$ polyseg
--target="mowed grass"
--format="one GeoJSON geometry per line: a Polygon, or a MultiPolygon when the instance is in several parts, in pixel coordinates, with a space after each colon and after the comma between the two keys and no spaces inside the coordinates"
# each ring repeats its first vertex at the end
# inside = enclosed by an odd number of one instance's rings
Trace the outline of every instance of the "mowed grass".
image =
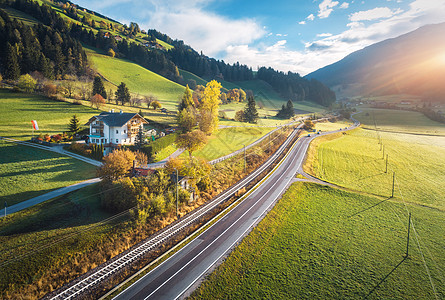
{"type": "Polygon", "coordinates": [[[325,132],[328,131],[333,131],[338,130],[341,128],[343,128],[351,126],[353,123],[350,121],[343,121],[329,122],[330,121],[326,122],[315,123],[315,129],[318,130],[325,132]]]}
{"type": "Polygon", "coordinates": [[[128,86],[130,92],[148,96],[148,95],[152,95],[156,96],[164,107],[170,110],[175,110],[180,98],[183,94],[185,89],[184,87],[142,67],[139,65],[124,59],[114,58],[97,53],[91,50],[87,50],[88,57],[99,73],[116,86],[123,82],[128,86]]]}
{"type": "MultiPolygon", "coordinates": [[[[402,260],[406,249],[407,225],[407,213],[402,203],[387,201],[372,209],[364,210],[382,201],[377,197],[361,195],[354,193],[308,183],[294,183],[269,214],[260,223],[237,247],[224,262],[201,285],[192,295],[191,299],[361,299],[368,297],[372,299],[434,299],[434,293],[420,253],[413,237],[409,248],[409,256],[381,285],[377,286],[402,260]]],[[[419,206],[408,206],[413,214],[413,222],[419,236],[422,252],[428,253],[425,259],[438,299],[445,297],[445,285],[444,276],[445,256],[444,247],[445,223],[444,212],[419,206]]]]}
{"type": "MultiPolygon", "coordinates": [[[[243,148],[243,145],[249,145],[274,129],[269,127],[234,127],[232,128],[227,128],[219,129],[215,134],[210,137],[206,146],[202,149],[193,153],[193,156],[203,158],[209,161],[226,155],[243,148]]],[[[186,151],[180,157],[188,157],[188,152],[186,151]]]]}
{"type": "Polygon", "coordinates": [[[52,190],[73,184],[88,179],[95,177],[95,167],[86,163],[76,160],[72,158],[47,151],[41,150],[34,148],[0,141],[0,195],[2,206],[5,200],[10,206],[48,192],[52,190]]]}
{"type": "Polygon", "coordinates": [[[412,111],[366,108],[359,108],[362,112],[353,116],[362,123],[364,128],[375,129],[374,120],[378,130],[421,134],[438,135],[445,136],[445,124],[439,123],[431,120],[421,113],[412,111]]]}
{"type": "Polygon", "coordinates": [[[0,136],[2,136],[24,140],[30,139],[32,135],[32,129],[31,120],[37,120],[40,129],[33,134],[54,134],[68,131],[68,125],[71,118],[75,113],[79,118],[83,126],[91,117],[99,113],[99,111],[85,106],[72,104],[65,102],[55,101],[42,96],[19,93],[13,93],[8,90],[0,89],[0,136]]]}
{"type": "Polygon", "coordinates": [[[385,161],[383,157],[383,148],[378,142],[377,133],[371,130],[357,129],[344,134],[339,134],[318,138],[312,142],[305,170],[322,179],[351,189],[384,196],[391,196],[393,172],[396,172],[396,191],[395,196],[398,201],[406,201],[443,210],[445,209],[445,137],[427,136],[386,132],[380,133],[385,153],[385,161]],[[385,173],[386,167],[385,162],[387,153],[389,158],[388,163],[388,173],[385,173]]]}
{"type": "MultiPolygon", "coordinates": [[[[4,291],[20,293],[23,288],[27,288],[32,283],[40,293],[39,298],[43,297],[42,291],[36,287],[42,283],[40,278],[49,274],[55,274],[63,270],[65,262],[76,260],[80,253],[87,251],[95,251],[102,240],[107,240],[116,228],[114,223],[101,222],[112,215],[100,209],[100,197],[98,193],[98,185],[96,184],[57,198],[37,205],[4,218],[0,219],[0,261],[2,268],[0,275],[0,298],[8,298],[4,291]]],[[[88,270],[88,266],[78,265],[76,269],[88,270]]],[[[128,217],[114,220],[118,222],[125,221],[128,217]]],[[[25,295],[30,298],[38,298],[33,296],[25,295]]]]}

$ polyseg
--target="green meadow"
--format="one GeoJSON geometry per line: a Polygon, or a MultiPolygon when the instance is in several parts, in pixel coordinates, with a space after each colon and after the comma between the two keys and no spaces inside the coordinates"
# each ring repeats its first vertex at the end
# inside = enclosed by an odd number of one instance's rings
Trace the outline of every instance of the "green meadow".
{"type": "Polygon", "coordinates": [[[164,107],[170,110],[175,110],[180,98],[184,92],[184,87],[142,67],[139,65],[125,59],[113,58],[109,56],[103,55],[88,49],[86,49],[89,58],[93,65],[104,78],[116,86],[123,82],[125,82],[131,92],[133,93],[147,96],[152,95],[156,96],[164,107]]]}
{"type": "Polygon", "coordinates": [[[253,299],[432,299],[443,299],[445,295],[445,283],[444,278],[445,254],[443,250],[445,246],[445,219],[442,211],[427,208],[415,205],[407,205],[413,214],[413,219],[423,254],[427,254],[425,258],[428,271],[425,267],[413,233],[409,249],[409,257],[403,260],[406,249],[407,231],[407,213],[403,203],[387,201],[372,209],[368,209],[383,200],[378,197],[362,195],[309,183],[294,183],[273,209],[260,223],[235,249],[229,256],[201,285],[192,295],[190,299],[239,299],[247,297],[253,299]],[[431,283],[427,273],[431,273],[431,283]]]}
{"type": "MultiPolygon", "coordinates": [[[[203,158],[209,161],[226,155],[243,148],[243,145],[249,145],[274,129],[269,127],[234,127],[230,128],[226,128],[220,129],[208,139],[208,142],[203,149],[193,152],[193,156],[203,158]]],[[[180,156],[185,158],[189,156],[187,151],[180,156]]]]}
{"type": "MultiPolygon", "coordinates": [[[[427,131],[434,130],[435,122],[421,119],[413,120],[412,114],[395,111],[395,118],[384,119],[388,132],[379,132],[367,129],[358,129],[317,138],[311,144],[305,166],[305,171],[315,176],[343,187],[339,189],[308,183],[294,183],[273,209],[230,255],[201,285],[192,295],[191,299],[237,299],[249,294],[249,298],[302,299],[443,299],[445,295],[445,239],[445,186],[445,137],[426,135],[427,131]],[[408,218],[408,212],[413,213],[408,258],[404,259],[406,250],[408,218]],[[394,132],[403,127],[404,122],[415,134],[394,132]],[[390,198],[392,191],[392,172],[396,173],[394,198],[390,198]],[[388,173],[383,156],[383,144],[385,153],[389,155],[388,173]]],[[[339,123],[323,123],[316,126],[326,129],[338,129],[339,123]]],[[[384,125],[377,122],[377,127],[384,125]]]]}
{"type": "Polygon", "coordinates": [[[421,113],[412,111],[368,108],[359,108],[362,112],[353,116],[362,123],[362,127],[368,129],[375,129],[377,126],[377,130],[419,134],[436,135],[445,136],[445,124],[438,123],[429,119],[421,113]]]}
{"type": "Polygon", "coordinates": [[[30,139],[32,135],[32,129],[31,120],[37,120],[40,129],[33,134],[54,134],[61,133],[68,130],[68,124],[71,117],[75,114],[79,117],[81,124],[85,124],[91,117],[99,113],[99,111],[82,105],[76,105],[66,102],[52,100],[42,96],[19,93],[14,93],[8,90],[0,89],[0,136],[2,136],[24,140],[30,139]]]}
{"type": "Polygon", "coordinates": [[[66,156],[59,155],[55,153],[34,148],[0,141],[0,198],[2,199],[1,206],[6,201],[10,206],[48,192],[54,189],[60,188],[95,177],[96,168],[93,166],[66,156]]]}

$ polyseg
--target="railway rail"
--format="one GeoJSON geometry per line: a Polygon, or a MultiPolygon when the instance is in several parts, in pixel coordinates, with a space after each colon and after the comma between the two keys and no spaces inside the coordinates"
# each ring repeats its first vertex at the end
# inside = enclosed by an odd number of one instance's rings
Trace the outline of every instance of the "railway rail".
{"type": "Polygon", "coordinates": [[[223,192],[212,200],[186,215],[174,223],[153,235],[141,243],[113,258],[92,270],[89,274],[71,282],[52,293],[44,298],[53,300],[64,299],[78,299],[83,294],[87,292],[136,261],[180,232],[186,229],[192,224],[230,198],[239,190],[247,186],[258,176],[273,164],[293,141],[298,135],[301,125],[298,125],[276,152],[264,163],[257,169],[234,185],[223,192]]]}

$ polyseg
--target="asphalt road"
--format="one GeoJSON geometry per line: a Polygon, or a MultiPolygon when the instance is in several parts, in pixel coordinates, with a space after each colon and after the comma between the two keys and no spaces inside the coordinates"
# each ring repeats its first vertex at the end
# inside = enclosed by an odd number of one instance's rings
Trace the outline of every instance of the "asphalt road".
{"type": "Polygon", "coordinates": [[[267,212],[285,191],[293,180],[304,159],[310,141],[316,137],[327,133],[318,135],[314,134],[310,137],[304,136],[299,139],[289,152],[285,159],[273,173],[252,193],[243,201],[225,216],[204,232],[193,241],[163,263],[140,279],[114,299],[172,299],[180,298],[192,291],[196,284],[212,267],[221,262],[222,258],[240,241],[267,212]]]}

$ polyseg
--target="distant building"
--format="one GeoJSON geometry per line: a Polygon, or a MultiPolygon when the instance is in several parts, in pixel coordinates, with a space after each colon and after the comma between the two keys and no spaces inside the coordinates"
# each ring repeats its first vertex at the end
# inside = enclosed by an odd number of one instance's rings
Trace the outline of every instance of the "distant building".
{"type": "Polygon", "coordinates": [[[137,134],[140,128],[143,128],[143,125],[149,123],[137,113],[125,113],[121,110],[119,113],[115,113],[113,109],[109,112],[103,112],[100,114],[91,118],[86,125],[90,126],[88,138],[88,143],[102,144],[106,147],[112,148],[121,145],[133,145],[137,134]]]}
{"type": "Polygon", "coordinates": [[[115,36],[115,40],[117,41],[121,41],[124,39],[120,36],[115,36]]]}

